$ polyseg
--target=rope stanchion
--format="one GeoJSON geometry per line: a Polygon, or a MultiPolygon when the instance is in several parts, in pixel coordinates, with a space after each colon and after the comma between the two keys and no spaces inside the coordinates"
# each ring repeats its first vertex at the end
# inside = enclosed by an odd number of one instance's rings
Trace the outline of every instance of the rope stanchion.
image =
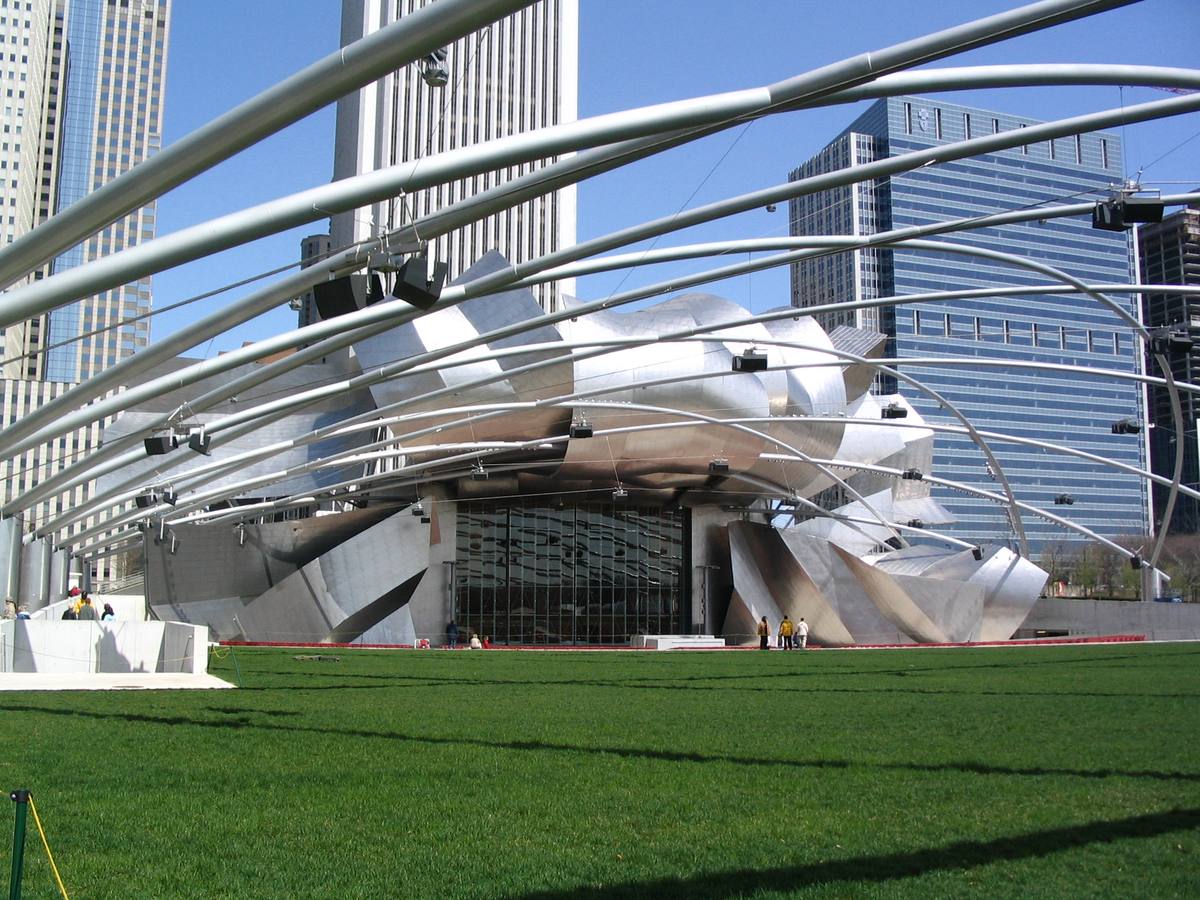
{"type": "Polygon", "coordinates": [[[10,792],[10,798],[16,805],[16,816],[15,820],[9,896],[10,900],[20,900],[23,869],[24,841],[29,794],[29,790],[21,789],[10,792]]]}
{"type": "Polygon", "coordinates": [[[34,820],[38,830],[57,885],[64,900],[69,900],[68,894],[63,883],[55,862],[31,794],[28,799],[30,809],[33,814],[34,820]]]}
{"type": "Polygon", "coordinates": [[[54,859],[31,793],[28,789],[10,791],[10,799],[17,805],[10,881],[9,900],[20,900],[22,891],[24,842],[26,826],[26,810],[31,811],[54,876],[57,886],[64,900],[69,900],[69,896],[65,887],[54,859]]]}

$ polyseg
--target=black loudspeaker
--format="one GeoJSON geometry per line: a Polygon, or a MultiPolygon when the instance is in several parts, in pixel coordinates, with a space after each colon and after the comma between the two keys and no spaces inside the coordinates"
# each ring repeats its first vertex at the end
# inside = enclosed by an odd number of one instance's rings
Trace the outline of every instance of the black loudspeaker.
{"type": "Polygon", "coordinates": [[[336,278],[316,284],[312,288],[317,308],[321,318],[326,320],[360,310],[383,299],[384,295],[379,277],[374,274],[353,274],[336,278]]]}
{"type": "Polygon", "coordinates": [[[142,494],[136,495],[134,499],[136,507],[142,509],[151,508],[157,505],[159,501],[159,496],[153,492],[147,492],[142,494]]]}
{"type": "Polygon", "coordinates": [[[144,439],[144,446],[147,455],[164,455],[169,453],[176,445],[175,440],[173,435],[156,435],[144,439]]]}
{"type": "Polygon", "coordinates": [[[431,266],[425,254],[420,254],[407,259],[397,271],[395,284],[392,292],[393,296],[421,309],[428,309],[436,302],[440,295],[449,267],[444,263],[437,262],[431,266]]]}

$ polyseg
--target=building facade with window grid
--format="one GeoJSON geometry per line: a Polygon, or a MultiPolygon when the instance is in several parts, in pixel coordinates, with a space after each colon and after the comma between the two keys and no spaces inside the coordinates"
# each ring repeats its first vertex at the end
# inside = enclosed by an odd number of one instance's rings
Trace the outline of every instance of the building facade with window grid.
{"type": "MultiPolygon", "coordinates": [[[[442,87],[429,87],[420,76],[420,63],[410,65],[339,101],[337,111],[334,181],[466,146],[577,119],[578,38],[578,0],[541,0],[447,47],[448,82],[442,87]]],[[[430,248],[434,256],[448,265],[450,282],[492,249],[514,263],[524,262],[575,243],[576,191],[571,185],[487,217],[434,240],[430,248]]],[[[513,166],[399,197],[332,217],[331,234],[334,249],[378,235],[540,168],[543,162],[513,166]]],[[[430,0],[343,0],[342,46],[381,29],[426,5],[430,0]]],[[[571,282],[533,287],[537,299],[547,311],[557,308],[559,291],[572,292],[571,282]]]]}
{"type": "MultiPolygon", "coordinates": [[[[1120,138],[1112,134],[1087,134],[1031,144],[891,176],[866,187],[828,191],[791,201],[793,235],[842,233],[860,235],[1030,207],[1105,198],[1123,182],[1120,138]]],[[[1012,296],[899,306],[873,326],[889,336],[889,357],[969,357],[1094,367],[1136,374],[1141,363],[1132,333],[1116,314],[1086,296],[1012,296]]],[[[1144,468],[1144,443],[1136,436],[1111,434],[1114,420],[1143,417],[1141,393],[1135,384],[1036,369],[949,367],[912,364],[901,369],[950,399],[981,429],[1069,445],[1120,462],[1144,468]]],[[[795,305],[983,287],[1045,284],[1047,276],[989,260],[956,255],[897,249],[841,254],[841,263],[811,261],[792,267],[792,294],[795,305]]],[[[1143,535],[1148,528],[1146,487],[1140,478],[1076,458],[997,441],[993,447],[1019,500],[1062,514],[1108,537],[1143,535]],[[1070,494],[1075,505],[1055,507],[1054,497],[1070,494]]],[[[822,152],[792,173],[792,179],[1035,124],[1035,120],[916,97],[896,97],[875,102],[822,152]]],[[[1088,216],[1017,224],[946,235],[936,239],[1011,253],[1048,264],[1090,283],[1129,283],[1132,269],[1127,235],[1093,230],[1088,216]]],[[[944,488],[933,493],[959,520],[946,530],[964,540],[987,543],[1013,534],[1001,505],[944,488]]],[[[938,435],[933,465],[940,476],[992,492],[999,489],[976,446],[964,436],[938,435]]],[[[1048,545],[1075,540],[1067,529],[1026,515],[1023,519],[1033,553],[1048,545]]],[[[898,388],[928,421],[956,424],[935,402],[903,383],[898,388]]],[[[1130,294],[1112,298],[1134,316],[1138,310],[1130,294]]]]}
{"type": "MultiPolygon", "coordinates": [[[[170,5],[166,0],[0,0],[0,32],[5,42],[0,63],[6,104],[11,89],[22,106],[10,122],[6,106],[0,156],[12,178],[19,171],[19,212],[0,218],[0,240],[8,243],[151,155],[161,144],[170,5]]],[[[0,420],[7,425],[144,347],[149,339],[148,322],[121,323],[151,311],[150,279],[146,278],[80,301],[5,331],[0,420]]],[[[0,463],[0,497],[5,502],[42,482],[99,445],[101,422],[0,463]]],[[[60,255],[31,278],[76,266],[153,238],[156,228],[154,203],[133,212],[60,255]]],[[[87,499],[94,485],[89,483],[41,503],[25,513],[21,529],[26,532],[87,499]]],[[[99,577],[110,575],[118,560],[101,560],[99,577]]],[[[90,518],[74,525],[72,531],[90,528],[103,519],[90,518]]]]}
{"type": "MultiPolygon", "coordinates": [[[[1168,216],[1160,223],[1139,226],[1138,237],[1142,281],[1147,284],[1200,285],[1200,203],[1168,216]]],[[[1168,294],[1148,294],[1143,297],[1144,324],[1151,329],[1166,328],[1173,332],[1185,332],[1193,342],[1190,350],[1168,354],[1173,377],[1178,382],[1193,384],[1200,382],[1200,297],[1181,293],[1168,294]]],[[[1151,467],[1155,474],[1173,477],[1177,435],[1166,389],[1150,386],[1149,391],[1150,447],[1151,467]]],[[[1182,481],[1193,488],[1200,486],[1200,439],[1197,428],[1197,400],[1194,394],[1180,392],[1185,424],[1183,439],[1186,448],[1182,481]]],[[[1200,501],[1179,495],[1170,522],[1171,532],[1195,534],[1200,528],[1200,501]]],[[[1153,510],[1155,526],[1160,526],[1167,495],[1166,487],[1153,485],[1153,510]]],[[[1153,375],[1161,375],[1156,361],[1150,357],[1146,369],[1153,375]]]]}

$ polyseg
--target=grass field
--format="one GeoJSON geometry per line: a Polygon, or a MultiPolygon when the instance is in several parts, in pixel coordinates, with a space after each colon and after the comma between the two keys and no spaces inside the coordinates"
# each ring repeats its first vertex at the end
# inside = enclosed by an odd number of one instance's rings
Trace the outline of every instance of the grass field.
{"type": "MultiPolygon", "coordinates": [[[[1196,897],[1200,888],[1200,645],[1117,645],[1045,648],[703,653],[576,653],[340,651],[340,662],[295,660],[296,651],[238,649],[241,691],[0,694],[4,725],[0,788],[30,788],[71,897],[437,897],[1046,896],[1196,897]]],[[[26,857],[25,897],[53,898],[56,891],[31,818],[26,857]]],[[[10,803],[0,838],[7,880],[13,815],[10,803]]],[[[236,680],[233,655],[212,662],[213,673],[236,680]]]]}

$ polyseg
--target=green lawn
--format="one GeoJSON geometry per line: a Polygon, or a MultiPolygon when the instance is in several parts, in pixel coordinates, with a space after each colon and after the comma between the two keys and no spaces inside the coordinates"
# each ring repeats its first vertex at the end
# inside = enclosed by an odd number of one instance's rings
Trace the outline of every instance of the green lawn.
{"type": "MultiPolygon", "coordinates": [[[[551,653],[339,650],[340,662],[295,660],[296,650],[237,650],[241,691],[1,693],[3,748],[0,787],[31,789],[71,897],[445,897],[1030,896],[1196,897],[1200,893],[1200,646],[1118,644],[1053,648],[701,653],[551,653]]],[[[26,857],[25,897],[51,898],[56,891],[31,817],[26,857]]],[[[6,880],[13,814],[10,803],[0,839],[6,880]]],[[[212,672],[234,681],[233,655],[212,662],[212,672]]]]}

